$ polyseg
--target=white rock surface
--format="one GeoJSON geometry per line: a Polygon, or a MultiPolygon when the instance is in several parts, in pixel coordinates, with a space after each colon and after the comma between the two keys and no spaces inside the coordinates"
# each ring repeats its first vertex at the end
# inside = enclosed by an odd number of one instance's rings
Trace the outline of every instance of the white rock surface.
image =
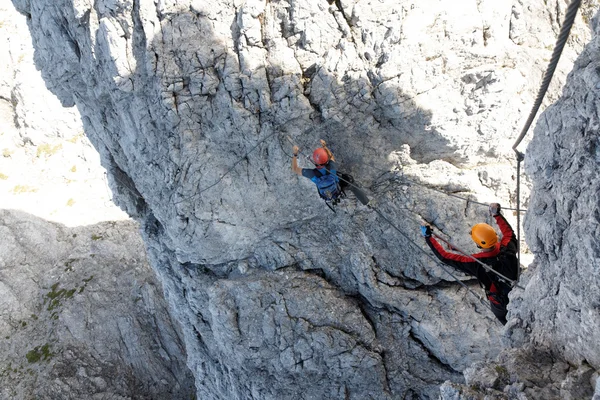
{"type": "MultiPolygon", "coordinates": [[[[423,187],[445,190],[483,203],[495,200],[509,208],[515,205],[515,169],[511,145],[534,99],[566,7],[564,0],[476,1],[342,1],[328,2],[260,1],[203,3],[196,1],[71,1],[13,0],[28,18],[39,67],[48,86],[65,105],[78,105],[86,133],[100,154],[118,203],[140,222],[151,261],[184,333],[190,366],[200,398],[436,398],[442,382],[449,380],[448,395],[464,381],[461,372],[473,364],[497,357],[506,343],[531,340],[528,329],[503,331],[490,313],[410,242],[422,245],[417,226],[425,219],[465,247],[470,224],[487,220],[485,207],[423,187]],[[287,134],[309,153],[321,136],[331,144],[342,169],[353,174],[374,199],[374,206],[401,228],[399,233],[370,209],[347,200],[335,215],[318,202],[311,183],[291,176],[287,134]]],[[[567,73],[591,36],[586,22],[596,11],[593,3],[585,3],[544,105],[557,101],[567,73]]],[[[516,310],[539,305],[536,301],[524,306],[515,297],[510,328],[528,320],[516,310]]],[[[538,337],[561,357],[580,362],[544,339],[550,328],[540,323],[538,337]]],[[[565,382],[565,393],[579,393],[565,382]]],[[[553,231],[544,236],[544,243],[555,238],[553,231]]],[[[582,382],[576,378],[560,376],[566,382],[582,382]]],[[[524,388],[514,387],[515,395],[524,395],[524,388]]],[[[566,121],[578,103],[563,114],[566,121]]],[[[574,344],[574,355],[583,348],[574,344]]]]}
{"type": "Polygon", "coordinates": [[[191,398],[195,391],[193,378],[185,363],[186,357],[180,329],[171,318],[163,297],[162,288],[149,267],[137,224],[130,220],[124,221],[126,214],[113,204],[99,156],[85,137],[77,109],[64,109],[57,98],[47,90],[33,63],[33,50],[25,19],[11,4],[1,3],[0,8],[0,136],[0,336],[0,399],[137,399],[191,398]]]}
{"type": "Polygon", "coordinates": [[[100,166],[100,157],[85,136],[78,111],[74,108],[64,108],[56,97],[45,88],[45,84],[33,62],[33,50],[25,16],[18,13],[10,3],[2,3],[0,7],[0,52],[4,61],[0,67],[0,139],[0,209],[20,210],[50,221],[58,222],[71,227],[97,223],[102,221],[127,219],[127,215],[112,203],[110,190],[106,182],[105,170],[100,166]]]}

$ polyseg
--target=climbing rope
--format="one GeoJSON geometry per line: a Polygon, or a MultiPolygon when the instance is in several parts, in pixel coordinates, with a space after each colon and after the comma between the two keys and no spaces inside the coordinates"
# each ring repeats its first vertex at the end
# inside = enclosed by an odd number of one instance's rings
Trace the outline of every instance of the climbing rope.
{"type": "MultiPolygon", "coordinates": [[[[452,193],[449,193],[440,189],[435,188],[415,181],[410,179],[403,176],[402,179],[403,179],[412,184],[423,187],[430,190],[452,197],[468,202],[466,203],[471,203],[487,207],[489,207],[489,204],[480,202],[467,198],[456,195],[452,193]]],[[[518,208],[503,207],[504,210],[518,211],[518,208]]],[[[526,212],[526,210],[521,210],[518,212],[526,212]]]]}
{"type": "Polygon", "coordinates": [[[517,161],[517,189],[516,193],[517,199],[517,226],[518,248],[518,277],[520,277],[521,271],[520,258],[521,260],[520,237],[520,167],[521,163],[524,159],[524,154],[518,151],[517,148],[527,133],[539,109],[547,91],[552,78],[574,22],[578,10],[581,4],[581,0],[573,0],[568,7],[566,14],[550,60],[542,81],[538,94],[531,111],[521,132],[512,147],[515,152],[517,161]]]}

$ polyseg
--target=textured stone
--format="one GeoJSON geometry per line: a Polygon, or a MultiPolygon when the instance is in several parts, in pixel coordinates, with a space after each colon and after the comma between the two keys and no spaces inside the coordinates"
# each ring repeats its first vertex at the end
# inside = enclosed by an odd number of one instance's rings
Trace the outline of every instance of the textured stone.
{"type": "MultiPolygon", "coordinates": [[[[495,358],[509,339],[489,311],[423,253],[417,226],[425,220],[466,247],[469,225],[489,219],[481,204],[450,197],[432,189],[442,189],[482,203],[499,200],[506,207],[515,206],[514,160],[510,145],[533,100],[564,11],[563,1],[468,1],[461,3],[432,1],[332,2],[218,2],[209,6],[199,1],[90,2],[14,0],[15,5],[28,16],[38,64],[48,85],[65,105],[77,104],[90,142],[98,149],[119,205],[141,223],[151,262],[164,287],[166,297],[184,332],[188,361],[194,375],[199,398],[434,398],[441,383],[451,396],[459,396],[462,371],[474,363],[495,358]],[[321,136],[330,143],[343,170],[352,173],[373,199],[373,206],[400,228],[396,230],[371,209],[346,200],[335,215],[319,203],[311,183],[291,176],[288,135],[308,154],[321,136]]],[[[544,104],[556,101],[571,65],[591,34],[580,18],[544,104]]],[[[541,397],[561,394],[559,387],[535,380],[532,387],[505,386],[528,395],[539,385],[541,397]]],[[[533,301],[516,299],[508,317],[519,315],[514,307],[545,307],[536,288],[533,301]]],[[[508,328],[528,342],[531,331],[521,315],[508,328]]],[[[581,363],[581,345],[573,344],[567,359],[581,363]]],[[[542,237],[546,245],[558,241],[554,231],[542,237]]],[[[542,338],[553,329],[543,325],[533,338],[542,338]]],[[[540,277],[529,271],[530,288],[540,277]]],[[[561,113],[566,127],[572,111],[561,113]]],[[[493,387],[488,396],[505,395],[493,387]]],[[[534,241],[533,249],[538,255],[541,241],[534,241]]],[[[571,320],[565,334],[577,326],[571,320]]],[[[487,380],[497,387],[502,379],[487,380]]]]}
{"type": "Polygon", "coordinates": [[[145,260],[143,245],[132,221],[102,223],[85,227],[69,228],[19,212],[2,210],[0,214],[0,227],[2,238],[0,255],[0,324],[2,364],[0,375],[0,398],[109,398],[113,399],[154,398],[188,398],[194,394],[194,381],[185,364],[185,351],[179,330],[171,320],[158,283],[145,260]]]}
{"type": "MultiPolygon", "coordinates": [[[[528,243],[537,256],[537,267],[529,273],[528,288],[521,296],[517,327],[528,330],[532,340],[543,344],[558,352],[573,364],[588,363],[596,369],[600,368],[600,341],[594,339],[600,330],[598,300],[600,296],[600,250],[597,239],[600,227],[600,212],[598,198],[600,183],[597,171],[600,155],[598,151],[599,125],[597,85],[600,81],[598,49],[600,42],[597,36],[586,47],[576,62],[560,99],[543,113],[535,130],[534,138],[527,150],[526,168],[534,183],[529,212],[526,217],[525,226],[528,243]]],[[[595,19],[594,30],[598,33],[598,24],[595,19]]]]}

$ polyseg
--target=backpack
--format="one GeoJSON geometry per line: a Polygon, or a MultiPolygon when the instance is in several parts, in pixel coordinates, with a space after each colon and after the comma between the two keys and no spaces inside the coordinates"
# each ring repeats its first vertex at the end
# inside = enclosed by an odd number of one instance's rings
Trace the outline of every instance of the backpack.
{"type": "MultiPolygon", "coordinates": [[[[502,247],[494,264],[495,270],[508,278],[515,280],[517,279],[518,271],[518,267],[515,263],[516,259],[514,254],[510,254],[506,247],[502,247]]],[[[503,280],[496,274],[490,273],[489,275],[492,281],[492,284],[495,290],[486,293],[490,302],[495,303],[505,308],[509,300],[508,295],[512,288],[508,283],[503,280]]]]}
{"type": "Polygon", "coordinates": [[[318,170],[319,169],[314,169],[315,173],[315,182],[319,194],[325,201],[329,201],[337,199],[341,195],[341,190],[339,186],[339,179],[337,175],[333,174],[326,170],[324,173],[318,170]]]}

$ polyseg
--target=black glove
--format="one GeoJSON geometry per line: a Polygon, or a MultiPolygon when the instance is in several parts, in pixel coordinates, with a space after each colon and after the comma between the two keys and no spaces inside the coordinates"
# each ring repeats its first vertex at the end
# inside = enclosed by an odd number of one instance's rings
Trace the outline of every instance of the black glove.
{"type": "Polygon", "coordinates": [[[499,203],[490,203],[489,208],[489,212],[491,216],[495,216],[499,215],[501,211],[501,207],[499,203]]]}
{"type": "Polygon", "coordinates": [[[429,226],[430,225],[420,226],[422,236],[427,238],[430,237],[431,237],[433,229],[429,226]]]}

